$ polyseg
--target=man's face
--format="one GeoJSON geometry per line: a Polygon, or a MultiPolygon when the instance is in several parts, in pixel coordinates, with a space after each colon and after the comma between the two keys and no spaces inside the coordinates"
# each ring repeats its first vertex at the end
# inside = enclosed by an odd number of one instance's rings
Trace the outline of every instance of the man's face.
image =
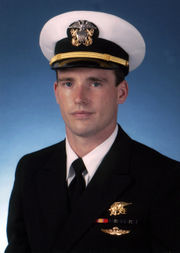
{"type": "Polygon", "coordinates": [[[117,86],[115,86],[115,75],[113,71],[109,70],[90,68],[72,68],[74,69],[58,70],[57,77],[58,75],[58,81],[54,85],[56,100],[60,107],[61,113],[65,123],[67,135],[72,135],[84,137],[96,136],[99,137],[112,132],[116,124],[117,116],[118,104],[123,103],[127,97],[128,89],[126,81],[124,81],[117,86]]]}

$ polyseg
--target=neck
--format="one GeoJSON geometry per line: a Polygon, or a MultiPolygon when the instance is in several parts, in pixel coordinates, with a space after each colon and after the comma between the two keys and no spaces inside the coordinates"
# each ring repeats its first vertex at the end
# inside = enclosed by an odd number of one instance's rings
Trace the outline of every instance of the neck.
{"type": "Polygon", "coordinates": [[[70,145],[73,150],[79,157],[83,157],[94,149],[99,145],[104,142],[107,139],[107,137],[108,139],[115,129],[116,125],[109,131],[105,132],[104,132],[101,134],[95,134],[92,136],[90,137],[89,135],[88,137],[75,135],[67,129],[66,130],[66,134],[70,145]]]}

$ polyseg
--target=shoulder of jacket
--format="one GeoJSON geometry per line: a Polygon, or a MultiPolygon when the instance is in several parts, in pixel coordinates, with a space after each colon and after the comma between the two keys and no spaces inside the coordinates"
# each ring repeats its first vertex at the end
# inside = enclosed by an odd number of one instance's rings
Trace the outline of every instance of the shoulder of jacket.
{"type": "Polygon", "coordinates": [[[146,166],[151,167],[158,168],[156,167],[170,168],[178,168],[180,171],[180,162],[173,159],[162,154],[158,151],[141,143],[134,140],[132,140],[132,159],[135,161],[140,163],[141,164],[146,163],[146,166]]]}
{"type": "Polygon", "coordinates": [[[22,166],[27,165],[27,166],[31,164],[31,165],[35,163],[35,164],[44,162],[48,160],[48,159],[56,153],[59,153],[60,156],[65,150],[65,142],[64,140],[60,142],[47,147],[41,149],[27,154],[22,157],[19,161],[17,167],[21,167],[22,166]]]}

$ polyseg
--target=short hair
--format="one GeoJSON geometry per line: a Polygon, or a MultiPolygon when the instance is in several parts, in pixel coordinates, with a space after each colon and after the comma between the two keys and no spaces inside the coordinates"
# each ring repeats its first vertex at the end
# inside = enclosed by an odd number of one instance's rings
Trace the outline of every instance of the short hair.
{"type": "Polygon", "coordinates": [[[116,78],[115,81],[115,85],[118,86],[123,80],[124,82],[125,76],[122,70],[120,69],[122,68],[118,68],[114,70],[115,78],[116,78]]]}

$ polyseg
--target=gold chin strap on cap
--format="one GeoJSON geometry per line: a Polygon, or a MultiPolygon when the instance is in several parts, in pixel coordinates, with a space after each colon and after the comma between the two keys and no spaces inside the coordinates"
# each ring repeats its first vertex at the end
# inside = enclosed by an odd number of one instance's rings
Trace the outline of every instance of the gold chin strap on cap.
{"type": "Polygon", "coordinates": [[[112,56],[108,54],[105,54],[93,52],[77,52],[79,51],[75,52],[61,53],[54,56],[49,63],[51,67],[55,62],[60,61],[65,59],[76,58],[85,58],[98,59],[106,61],[108,61],[120,64],[126,67],[130,66],[128,61],[118,57],[112,56]]]}

